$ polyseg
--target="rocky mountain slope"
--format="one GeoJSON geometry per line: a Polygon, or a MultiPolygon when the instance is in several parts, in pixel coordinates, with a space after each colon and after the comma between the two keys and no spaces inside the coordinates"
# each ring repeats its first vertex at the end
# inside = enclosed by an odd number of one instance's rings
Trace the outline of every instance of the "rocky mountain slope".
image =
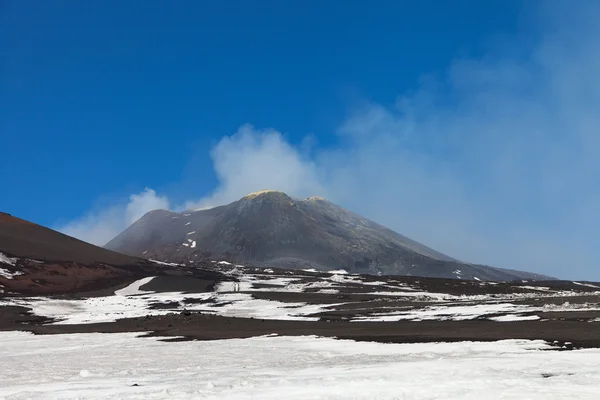
{"type": "MultiPolygon", "coordinates": [[[[189,276],[189,271],[182,271],[180,266],[166,265],[150,261],[146,259],[128,256],[87,243],[53,230],[7,214],[0,212],[0,296],[12,293],[36,295],[78,293],[105,289],[125,284],[140,277],[179,274],[189,276]]],[[[214,281],[219,277],[214,272],[210,278],[214,281]]],[[[197,270],[195,275],[207,274],[203,271],[197,270]]]]}
{"type": "Polygon", "coordinates": [[[539,275],[460,262],[334,204],[322,198],[312,197],[302,200],[292,198],[279,191],[263,191],[248,195],[231,204],[210,209],[177,213],[164,210],[151,211],[107,244],[106,248],[137,257],[144,257],[173,262],[190,263],[203,258],[224,259],[235,263],[296,269],[313,268],[320,270],[342,269],[356,273],[411,275],[415,276],[488,280],[548,279],[539,275]]]}

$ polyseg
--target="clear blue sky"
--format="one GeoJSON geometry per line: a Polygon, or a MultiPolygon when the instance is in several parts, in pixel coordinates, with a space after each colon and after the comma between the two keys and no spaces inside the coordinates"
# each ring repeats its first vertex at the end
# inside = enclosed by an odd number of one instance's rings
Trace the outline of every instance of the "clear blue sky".
{"type": "MultiPolygon", "coordinates": [[[[272,127],[285,131],[290,142],[297,143],[308,133],[314,134],[322,147],[336,140],[333,133],[354,101],[364,97],[383,104],[392,103],[398,94],[417,87],[422,74],[442,72],[456,55],[477,55],[490,39],[516,30],[524,3],[510,0],[406,1],[198,1],[1,1],[0,6],[1,67],[0,78],[0,179],[2,186],[0,209],[47,226],[82,215],[94,202],[139,191],[147,186],[168,191],[172,181],[185,182],[189,167],[201,173],[202,178],[186,184],[199,197],[217,184],[208,153],[217,140],[247,122],[261,128],[272,127]]],[[[170,196],[185,196],[174,189],[170,196]]]]}
{"type": "Polygon", "coordinates": [[[0,210],[101,245],[152,208],[195,208],[231,202],[251,191],[277,188],[295,196],[320,195],[445,253],[463,260],[566,277],[599,279],[600,171],[600,2],[596,0],[560,1],[495,0],[349,1],[38,1],[0,0],[0,210]]]}

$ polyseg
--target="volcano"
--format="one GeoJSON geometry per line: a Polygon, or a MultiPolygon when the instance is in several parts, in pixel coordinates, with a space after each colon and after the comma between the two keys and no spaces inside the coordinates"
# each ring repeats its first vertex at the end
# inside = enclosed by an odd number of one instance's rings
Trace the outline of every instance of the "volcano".
{"type": "Polygon", "coordinates": [[[105,247],[131,256],[151,258],[169,262],[190,263],[202,258],[221,259],[240,264],[293,269],[314,269],[324,271],[342,269],[352,273],[383,274],[449,278],[490,280],[549,279],[541,275],[461,262],[319,197],[295,199],[282,192],[269,190],[250,194],[230,204],[213,208],[179,213],[163,210],[155,210],[148,213],[108,243],[105,247]]]}

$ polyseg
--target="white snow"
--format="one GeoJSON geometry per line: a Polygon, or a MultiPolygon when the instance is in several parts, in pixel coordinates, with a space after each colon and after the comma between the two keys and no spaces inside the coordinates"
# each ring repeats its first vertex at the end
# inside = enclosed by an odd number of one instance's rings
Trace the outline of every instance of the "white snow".
{"type": "Polygon", "coordinates": [[[598,396],[600,350],[544,351],[550,347],[541,341],[511,340],[487,343],[473,342],[419,344],[380,344],[310,337],[265,337],[231,340],[175,342],[161,342],[156,338],[137,338],[133,333],[107,334],[33,335],[22,332],[1,332],[0,337],[0,398],[9,400],[24,399],[174,399],[262,399],[266,400],[281,399],[401,399],[405,400],[436,399],[471,400],[479,399],[580,400],[596,400],[598,396]]]}
{"type": "Polygon", "coordinates": [[[187,243],[182,243],[183,246],[189,247],[189,244],[187,243]]]}
{"type": "Polygon", "coordinates": [[[9,257],[3,253],[1,251],[0,254],[0,263],[9,264],[7,265],[15,266],[17,261],[17,258],[13,258],[9,257]]]}
{"type": "Polygon", "coordinates": [[[501,322],[523,321],[532,320],[539,320],[540,318],[539,316],[535,315],[522,315],[515,314],[511,315],[506,315],[494,317],[490,317],[489,319],[494,321],[501,322]]]}
{"type": "Polygon", "coordinates": [[[548,287],[530,286],[519,286],[519,288],[531,290],[543,291],[547,291],[551,289],[548,287]]]}
{"type": "Polygon", "coordinates": [[[521,310],[521,306],[509,303],[492,303],[490,304],[479,304],[448,306],[444,305],[440,306],[434,306],[404,311],[393,311],[389,313],[375,314],[371,316],[358,318],[354,321],[390,321],[411,320],[415,321],[432,320],[452,320],[457,321],[473,319],[488,314],[513,313],[521,310]]]}
{"type": "Polygon", "coordinates": [[[186,226],[191,224],[191,222],[188,222],[184,224],[186,225],[186,226]]]}
{"type": "MultiPolygon", "coordinates": [[[[224,261],[212,262],[220,266],[224,273],[236,278],[237,282],[221,282],[212,293],[181,293],[177,292],[163,293],[143,292],[138,289],[147,281],[139,281],[120,291],[114,296],[72,300],[63,300],[44,298],[18,298],[6,299],[11,304],[30,307],[35,314],[59,319],[57,323],[88,323],[113,321],[117,319],[153,315],[160,315],[183,310],[185,298],[192,298],[211,301],[205,303],[190,305],[188,309],[229,316],[274,319],[316,320],[313,314],[331,310],[332,304],[308,305],[304,303],[288,303],[271,300],[253,299],[252,292],[279,292],[296,293],[310,291],[326,294],[337,294],[342,287],[344,292],[352,293],[351,287],[358,284],[362,293],[379,296],[390,302],[391,307],[382,309],[375,313],[355,317],[352,321],[365,321],[369,322],[411,320],[467,320],[484,317],[498,322],[539,319],[533,313],[543,311],[585,311],[600,310],[600,303],[549,304],[536,306],[510,302],[516,299],[535,297],[552,297],[562,292],[542,291],[495,295],[458,296],[441,293],[426,292],[399,281],[364,281],[364,277],[354,275],[334,274],[328,277],[319,278],[275,273],[272,269],[252,270],[224,261]],[[392,305],[403,298],[430,303],[416,308],[397,308],[392,305]],[[169,309],[150,309],[151,305],[156,302],[173,304],[169,309]],[[376,286],[385,286],[385,290],[363,292],[365,288],[380,289],[376,286]]],[[[177,264],[151,260],[160,264],[173,265],[177,264]]],[[[197,245],[190,240],[192,249],[197,245]]]]}
{"type": "Polygon", "coordinates": [[[349,273],[345,270],[343,269],[339,269],[337,270],[332,270],[328,271],[329,273],[334,274],[347,274],[349,273]]]}
{"type": "MultiPolygon", "coordinates": [[[[224,316],[284,320],[294,320],[317,321],[319,317],[309,317],[308,315],[325,311],[329,308],[341,304],[312,304],[283,302],[253,298],[251,294],[239,292],[252,290],[252,282],[223,282],[216,288],[216,292],[200,293],[189,293],[171,292],[157,293],[140,291],[139,288],[154,278],[145,278],[131,284],[128,287],[115,292],[116,296],[96,297],[74,300],[64,300],[39,297],[35,298],[15,298],[7,300],[5,304],[30,307],[34,314],[57,319],[56,324],[81,324],[114,321],[121,318],[130,318],[151,315],[162,315],[183,310],[183,300],[187,298],[206,300],[211,299],[215,302],[200,304],[191,304],[184,307],[189,310],[201,311],[224,316]],[[151,309],[150,304],[159,302],[174,304],[172,309],[151,309]]],[[[285,278],[280,278],[272,284],[285,284],[285,278]]]]}
{"type": "Polygon", "coordinates": [[[195,248],[196,246],[196,241],[192,241],[192,242],[190,246],[191,248],[195,248]]]}
{"type": "Polygon", "coordinates": [[[226,303],[216,307],[210,304],[193,304],[186,307],[189,310],[204,311],[213,312],[219,315],[234,317],[285,320],[316,321],[320,319],[317,317],[306,317],[305,315],[317,313],[326,310],[328,306],[335,306],[336,304],[328,305],[282,302],[258,299],[254,299],[250,294],[242,293],[224,293],[219,296],[219,300],[226,303]]]}
{"type": "Polygon", "coordinates": [[[481,281],[481,279],[477,277],[472,278],[477,281],[481,281]]]}
{"type": "Polygon", "coordinates": [[[420,291],[408,290],[406,291],[381,291],[369,292],[369,294],[380,296],[385,296],[408,297],[419,298],[425,301],[441,301],[453,299],[457,297],[442,293],[428,292],[420,291]]]}
{"type": "Polygon", "coordinates": [[[23,275],[23,272],[19,271],[15,271],[13,272],[3,268],[0,268],[0,276],[9,279],[14,279],[14,276],[23,275]]]}
{"type": "Polygon", "coordinates": [[[405,311],[392,311],[384,313],[377,313],[367,316],[357,318],[352,321],[367,321],[372,322],[410,320],[414,321],[435,320],[450,320],[457,321],[468,320],[492,314],[505,314],[501,316],[491,317],[488,319],[500,322],[505,321],[514,321],[539,319],[539,317],[534,315],[528,315],[524,316],[520,314],[541,311],[596,311],[600,310],[597,304],[590,303],[576,304],[565,303],[561,305],[547,304],[539,307],[523,304],[504,303],[492,302],[487,302],[483,303],[451,303],[434,305],[427,307],[407,310],[405,311]]]}
{"type": "Polygon", "coordinates": [[[316,293],[329,294],[337,294],[341,292],[337,289],[321,289],[316,293]]]}
{"type": "Polygon", "coordinates": [[[188,232],[187,235],[191,235],[197,232],[195,231],[190,231],[192,232],[188,232]]]}
{"type": "Polygon", "coordinates": [[[170,266],[182,266],[183,264],[174,263],[164,262],[152,259],[149,260],[151,261],[158,264],[170,266]]]}
{"type": "MultiPolygon", "coordinates": [[[[215,292],[203,293],[181,293],[177,292],[155,293],[142,291],[138,289],[153,278],[147,278],[135,282],[126,288],[117,291],[115,296],[99,297],[74,300],[66,300],[42,298],[19,298],[7,299],[7,305],[18,305],[32,308],[34,314],[58,319],[57,324],[108,322],[121,318],[129,318],[150,315],[162,315],[172,312],[178,312],[184,309],[183,299],[189,298],[213,301],[199,304],[189,304],[184,308],[225,316],[285,320],[304,320],[313,321],[319,318],[311,315],[330,310],[344,303],[328,304],[307,304],[299,302],[294,303],[257,299],[252,296],[252,291],[299,292],[307,288],[317,288],[320,293],[338,293],[336,287],[326,282],[315,282],[307,284],[298,284],[294,278],[278,277],[274,279],[254,280],[243,280],[239,282],[223,282],[218,285],[215,292]],[[152,303],[169,303],[174,305],[168,309],[150,309],[152,303]],[[255,289],[253,283],[271,284],[271,287],[255,289]]],[[[471,303],[455,302],[448,302],[425,307],[406,310],[394,310],[356,317],[351,321],[377,322],[381,321],[466,320],[489,316],[490,320],[501,322],[539,319],[538,315],[530,315],[538,311],[561,311],[598,310],[598,304],[578,304],[546,305],[539,307],[502,302],[471,303]]]]}
{"type": "Polygon", "coordinates": [[[148,283],[154,279],[154,277],[147,277],[142,279],[141,279],[134,282],[125,288],[121,289],[115,291],[115,295],[120,296],[127,296],[143,294],[148,293],[152,293],[148,291],[144,291],[140,290],[140,287],[148,283]]]}
{"type": "Polygon", "coordinates": [[[577,282],[573,282],[573,284],[581,286],[589,287],[593,288],[597,288],[600,289],[600,286],[589,284],[577,282]]]}

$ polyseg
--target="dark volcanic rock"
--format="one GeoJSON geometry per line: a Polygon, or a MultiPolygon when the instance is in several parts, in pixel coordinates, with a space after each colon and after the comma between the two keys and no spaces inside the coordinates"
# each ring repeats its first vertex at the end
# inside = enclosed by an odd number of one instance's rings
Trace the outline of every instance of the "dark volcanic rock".
{"type": "Polygon", "coordinates": [[[17,257],[46,261],[63,262],[73,262],[85,264],[100,263],[115,265],[130,265],[138,263],[142,260],[87,243],[45,227],[18,218],[5,213],[0,213],[0,251],[6,254],[11,254],[17,257]]]}
{"type": "Polygon", "coordinates": [[[216,272],[201,270],[201,263],[196,263],[196,268],[191,272],[180,266],[158,264],[142,258],[132,257],[84,242],[45,227],[17,218],[5,213],[0,213],[0,297],[12,293],[31,295],[68,294],[99,291],[122,286],[142,277],[151,276],[172,275],[176,276],[159,280],[152,285],[156,286],[167,280],[166,286],[174,286],[182,287],[181,276],[186,276],[185,288],[193,286],[197,290],[213,286],[222,276],[216,272]]]}
{"type": "Polygon", "coordinates": [[[362,217],[319,197],[311,197],[304,200],[294,199],[281,192],[265,191],[251,194],[231,204],[210,209],[176,213],[164,210],[156,210],[147,214],[107,244],[106,248],[138,257],[144,257],[174,262],[188,262],[208,257],[227,260],[236,263],[296,269],[301,268],[314,268],[322,270],[344,269],[350,272],[377,274],[392,274],[452,278],[491,280],[540,279],[539,275],[462,263],[362,217]]]}

